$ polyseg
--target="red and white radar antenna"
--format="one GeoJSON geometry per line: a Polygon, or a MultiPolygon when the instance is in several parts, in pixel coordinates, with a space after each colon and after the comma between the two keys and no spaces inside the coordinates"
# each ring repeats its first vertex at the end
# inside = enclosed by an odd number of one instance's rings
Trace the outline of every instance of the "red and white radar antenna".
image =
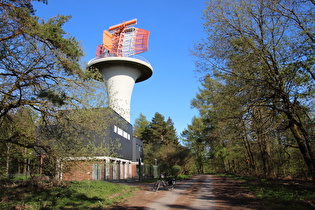
{"type": "Polygon", "coordinates": [[[150,32],[146,30],[138,28],[132,27],[137,24],[137,18],[129,21],[125,21],[122,23],[109,27],[108,31],[106,30],[103,31],[103,44],[98,46],[96,52],[96,57],[99,58],[112,56],[115,57],[127,57],[138,54],[148,51],[148,40],[150,32]]]}

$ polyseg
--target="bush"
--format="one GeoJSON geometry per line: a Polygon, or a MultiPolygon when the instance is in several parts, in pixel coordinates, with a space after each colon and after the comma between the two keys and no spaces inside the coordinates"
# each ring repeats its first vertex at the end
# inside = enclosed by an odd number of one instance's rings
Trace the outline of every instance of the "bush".
{"type": "Polygon", "coordinates": [[[181,172],[181,166],[177,165],[174,165],[171,169],[171,175],[175,177],[177,177],[181,172]]]}

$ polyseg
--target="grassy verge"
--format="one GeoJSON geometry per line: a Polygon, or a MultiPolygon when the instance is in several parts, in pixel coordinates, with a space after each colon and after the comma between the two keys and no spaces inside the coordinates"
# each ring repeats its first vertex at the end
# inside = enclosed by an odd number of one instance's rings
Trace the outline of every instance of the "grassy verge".
{"type": "Polygon", "coordinates": [[[255,193],[258,198],[262,199],[265,209],[287,209],[285,210],[294,209],[300,209],[298,210],[307,209],[315,209],[315,186],[310,182],[295,180],[268,179],[254,177],[250,177],[230,175],[223,175],[236,179],[241,180],[244,186],[248,188],[255,193]]]}
{"type": "Polygon", "coordinates": [[[180,175],[175,179],[180,180],[186,180],[191,178],[193,176],[191,175],[180,175]]]}
{"type": "Polygon", "coordinates": [[[16,208],[27,209],[102,209],[126,198],[132,195],[133,191],[137,190],[137,188],[124,185],[117,184],[100,181],[82,181],[78,182],[67,182],[65,186],[52,187],[47,183],[42,183],[39,185],[33,185],[29,182],[11,183],[6,183],[1,186],[0,203],[0,209],[12,209],[16,208]]]}

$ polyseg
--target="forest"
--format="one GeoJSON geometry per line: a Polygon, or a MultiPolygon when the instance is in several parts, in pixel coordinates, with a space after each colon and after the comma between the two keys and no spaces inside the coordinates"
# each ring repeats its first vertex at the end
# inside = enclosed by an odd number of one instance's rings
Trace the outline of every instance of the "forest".
{"type": "Polygon", "coordinates": [[[304,0],[276,1],[268,0],[252,1],[254,0],[226,1],[215,0],[209,2],[204,13],[204,28],[208,38],[195,45],[192,53],[196,62],[196,70],[200,76],[201,86],[198,93],[190,104],[200,112],[182,134],[186,146],[191,149],[200,173],[207,172],[222,172],[278,178],[298,178],[315,180],[314,131],[314,78],[315,33],[314,16],[315,2],[304,0]]]}

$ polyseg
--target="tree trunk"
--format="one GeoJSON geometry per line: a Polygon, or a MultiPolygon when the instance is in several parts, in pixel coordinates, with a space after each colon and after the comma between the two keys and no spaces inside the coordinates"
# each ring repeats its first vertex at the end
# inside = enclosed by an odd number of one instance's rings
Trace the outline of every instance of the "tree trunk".
{"type": "Polygon", "coordinates": [[[313,183],[315,186],[315,164],[308,150],[305,142],[302,135],[301,134],[298,124],[291,114],[290,116],[289,114],[290,124],[290,129],[298,145],[299,149],[308,168],[310,174],[312,178],[313,183]]]}
{"type": "Polygon", "coordinates": [[[9,173],[10,159],[10,144],[8,143],[5,145],[7,146],[6,161],[6,177],[9,178],[9,173]]]}
{"type": "Polygon", "coordinates": [[[23,171],[23,175],[26,176],[27,174],[27,157],[26,159],[27,152],[27,148],[24,148],[24,160],[23,171]]]}
{"type": "Polygon", "coordinates": [[[244,142],[245,148],[247,152],[248,158],[249,156],[249,160],[246,160],[246,163],[249,168],[248,168],[250,173],[252,174],[252,170],[254,171],[254,175],[257,175],[256,165],[255,163],[255,159],[251,148],[251,144],[248,138],[247,130],[245,124],[244,120],[243,122],[244,136],[243,138],[242,138],[244,142]]]}
{"type": "Polygon", "coordinates": [[[263,171],[264,177],[269,177],[268,168],[269,168],[268,165],[268,156],[266,151],[266,147],[264,137],[265,139],[264,135],[260,134],[260,132],[258,131],[256,131],[258,140],[257,142],[258,142],[260,152],[261,160],[263,164],[263,171]]]}

